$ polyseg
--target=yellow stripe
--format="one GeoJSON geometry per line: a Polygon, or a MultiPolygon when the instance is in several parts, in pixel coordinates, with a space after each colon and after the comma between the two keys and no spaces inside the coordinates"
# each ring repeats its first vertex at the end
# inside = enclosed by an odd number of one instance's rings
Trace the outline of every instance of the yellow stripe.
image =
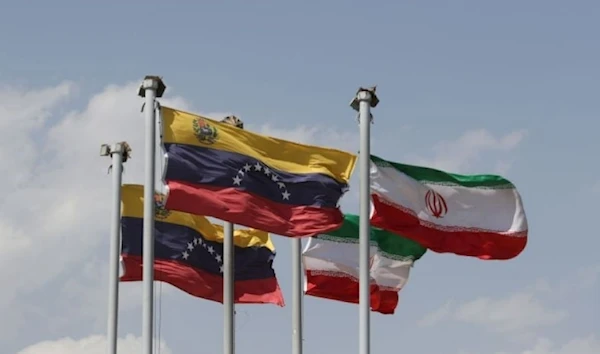
{"type": "MultiPolygon", "coordinates": [[[[159,213],[165,209],[157,209],[155,220],[157,221],[185,226],[193,229],[202,234],[206,240],[223,243],[223,226],[212,224],[206,217],[175,211],[168,211],[164,214],[159,213]]],[[[141,185],[134,185],[124,184],[122,188],[121,206],[122,210],[122,217],[143,218],[143,195],[144,187],[141,185]]],[[[274,252],[275,248],[268,233],[263,231],[252,229],[241,229],[234,232],[234,245],[240,247],[265,247],[274,252]]]]}
{"type": "Polygon", "coordinates": [[[291,173],[299,174],[318,173],[328,175],[341,182],[348,183],[356,162],[356,155],[339,150],[301,144],[261,135],[237,128],[231,125],[218,122],[204,117],[162,106],[161,109],[164,129],[163,138],[164,143],[175,143],[203,147],[242,154],[259,160],[272,168],[291,173]],[[213,143],[207,144],[200,141],[194,132],[193,123],[197,118],[216,128],[217,136],[213,143]]]}

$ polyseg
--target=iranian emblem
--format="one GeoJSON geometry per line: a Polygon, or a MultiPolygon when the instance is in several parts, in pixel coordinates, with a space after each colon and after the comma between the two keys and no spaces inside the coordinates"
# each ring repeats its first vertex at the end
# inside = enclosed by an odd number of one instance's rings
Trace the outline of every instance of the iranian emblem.
{"type": "Polygon", "coordinates": [[[206,120],[201,118],[193,119],[193,127],[194,133],[196,137],[201,143],[208,144],[213,144],[217,140],[218,134],[217,129],[206,121],[206,120]]]}
{"type": "Polygon", "coordinates": [[[156,193],[154,198],[155,206],[155,217],[158,219],[165,219],[169,216],[171,212],[165,208],[166,201],[165,199],[165,195],[156,193]]]}
{"type": "Polygon", "coordinates": [[[430,214],[436,218],[442,218],[448,211],[447,203],[446,202],[442,195],[435,191],[430,189],[425,196],[425,201],[426,207],[430,214]]]}

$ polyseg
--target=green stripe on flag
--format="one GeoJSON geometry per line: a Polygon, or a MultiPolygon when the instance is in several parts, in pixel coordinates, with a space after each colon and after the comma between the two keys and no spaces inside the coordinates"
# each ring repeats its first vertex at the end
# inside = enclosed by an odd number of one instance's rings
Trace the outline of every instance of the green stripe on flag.
{"type": "Polygon", "coordinates": [[[516,187],[508,180],[498,175],[463,175],[450,173],[430,168],[404,164],[388,161],[376,156],[371,155],[371,161],[375,163],[378,167],[391,167],[408,176],[422,183],[450,185],[478,188],[479,187],[484,187],[498,189],[507,189],[516,187]]]}
{"type": "MultiPolygon", "coordinates": [[[[416,242],[405,238],[393,233],[388,232],[379,228],[371,227],[371,244],[375,245],[383,252],[387,254],[392,258],[411,258],[416,261],[424,255],[427,249],[416,242]]],[[[359,240],[359,216],[349,214],[345,214],[342,226],[336,230],[324,235],[319,235],[319,239],[330,240],[336,242],[354,243],[358,244],[359,240]]]]}

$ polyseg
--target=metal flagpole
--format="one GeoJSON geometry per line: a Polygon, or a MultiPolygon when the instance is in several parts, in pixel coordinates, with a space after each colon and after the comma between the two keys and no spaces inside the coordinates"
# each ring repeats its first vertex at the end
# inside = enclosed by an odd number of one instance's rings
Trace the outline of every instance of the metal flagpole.
{"type": "Polygon", "coordinates": [[[233,238],[234,226],[231,222],[224,222],[224,233],[223,260],[224,264],[223,271],[223,294],[224,316],[224,321],[223,354],[235,354],[235,347],[234,306],[234,242],[233,238]]]}
{"type": "Polygon", "coordinates": [[[110,247],[109,266],[108,307],[107,332],[108,346],[107,350],[108,354],[117,354],[118,322],[118,307],[119,285],[119,259],[121,243],[120,238],[121,198],[122,172],[123,163],[129,158],[131,150],[129,146],[125,141],[111,145],[105,144],[101,146],[100,156],[111,156],[112,160],[111,168],[113,173],[113,195],[111,217],[111,232],[110,247]]]}
{"type": "Polygon", "coordinates": [[[353,109],[359,112],[360,138],[359,163],[359,209],[360,213],[359,230],[359,341],[359,354],[370,354],[370,271],[369,267],[370,247],[370,135],[370,125],[372,122],[371,107],[375,107],[379,101],[375,93],[375,87],[368,89],[360,88],[355,97],[350,104],[353,109]]]}
{"type": "Polygon", "coordinates": [[[160,77],[156,76],[146,76],[139,90],[138,95],[145,98],[144,108],[145,116],[145,172],[144,195],[143,248],[143,291],[142,314],[142,354],[152,354],[153,346],[153,315],[154,295],[153,291],[154,271],[154,226],[155,206],[154,202],[155,184],[156,105],[156,98],[161,97],[166,88],[160,77]]]}
{"type": "MultiPolygon", "coordinates": [[[[223,332],[223,354],[235,354],[235,309],[234,296],[235,278],[234,274],[235,270],[234,237],[234,224],[224,221],[223,259],[223,296],[224,316],[223,323],[224,327],[223,332]]],[[[227,116],[221,122],[233,125],[241,129],[245,128],[243,122],[235,116],[227,116]]]]}
{"type": "Polygon", "coordinates": [[[303,298],[303,280],[301,256],[302,256],[302,245],[301,238],[291,239],[292,245],[292,306],[292,354],[302,354],[303,350],[302,344],[303,336],[303,325],[302,320],[303,308],[302,304],[303,298]]]}

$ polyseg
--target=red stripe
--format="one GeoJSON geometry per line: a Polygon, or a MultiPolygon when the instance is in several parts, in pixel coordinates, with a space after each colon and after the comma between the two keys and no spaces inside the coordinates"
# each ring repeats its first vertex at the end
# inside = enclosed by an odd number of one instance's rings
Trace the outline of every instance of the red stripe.
{"type": "MultiPolygon", "coordinates": [[[[168,283],[193,296],[222,303],[223,299],[223,277],[206,272],[172,260],[161,260],[157,259],[154,264],[155,280],[168,283]]],[[[235,281],[234,298],[235,303],[274,304],[282,307],[285,306],[283,296],[276,278],[268,278],[266,279],[235,281]]],[[[123,254],[122,256],[125,273],[121,278],[122,282],[137,281],[142,281],[143,267],[142,257],[123,254]]]]}
{"type": "MultiPolygon", "coordinates": [[[[359,304],[359,282],[348,277],[340,277],[324,275],[320,272],[316,274],[311,271],[306,271],[307,283],[307,289],[305,293],[308,295],[318,297],[345,302],[359,304]]],[[[397,291],[382,289],[377,284],[371,284],[370,292],[371,306],[372,311],[384,314],[393,314],[397,306],[399,297],[397,291]]]]}
{"type": "Polygon", "coordinates": [[[167,209],[176,210],[193,214],[210,216],[237,224],[284,236],[295,237],[313,236],[340,228],[344,220],[340,210],[336,208],[322,208],[306,206],[295,206],[283,204],[243,191],[232,188],[215,187],[206,185],[196,185],[189,183],[177,181],[168,181],[169,193],[166,205],[167,209]]]}
{"type": "Polygon", "coordinates": [[[374,210],[371,219],[372,225],[413,240],[432,251],[440,253],[452,253],[463,256],[475,257],[486,260],[504,260],[514,258],[523,251],[527,243],[527,237],[519,237],[492,232],[465,230],[458,229],[445,231],[425,226],[419,218],[385,202],[377,195],[372,195],[373,206],[374,210]]]}

